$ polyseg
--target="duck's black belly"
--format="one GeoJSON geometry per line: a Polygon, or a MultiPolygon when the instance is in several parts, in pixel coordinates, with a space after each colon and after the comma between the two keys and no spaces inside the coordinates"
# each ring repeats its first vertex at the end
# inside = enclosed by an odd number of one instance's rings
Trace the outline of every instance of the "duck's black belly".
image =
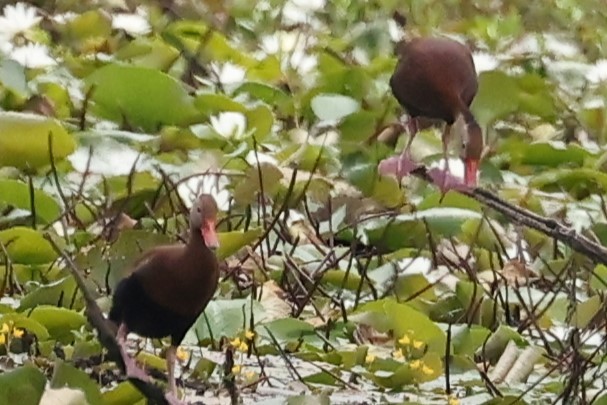
{"type": "Polygon", "coordinates": [[[132,275],[119,282],[113,296],[113,303],[108,317],[117,324],[125,323],[129,331],[133,332],[143,337],[156,338],[171,337],[172,344],[176,346],[180,344],[189,329],[195,321],[198,316],[185,316],[158,304],[146,294],[142,285],[139,280],[132,275]]]}

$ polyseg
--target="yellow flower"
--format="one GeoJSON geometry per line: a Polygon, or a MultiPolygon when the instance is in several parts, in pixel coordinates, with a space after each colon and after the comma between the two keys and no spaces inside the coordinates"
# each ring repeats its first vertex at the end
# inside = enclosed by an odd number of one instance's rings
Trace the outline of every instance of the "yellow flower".
{"type": "Polygon", "coordinates": [[[409,336],[405,334],[402,338],[397,341],[402,345],[409,345],[411,340],[410,340],[409,336]]]}
{"type": "Polygon", "coordinates": [[[415,360],[411,362],[410,363],[409,365],[411,369],[418,369],[423,366],[423,364],[421,360],[415,360]]]}
{"type": "Polygon", "coordinates": [[[6,341],[6,338],[5,334],[1,333],[0,334],[0,345],[4,345],[6,341]]]}
{"type": "Polygon", "coordinates": [[[255,336],[255,332],[250,330],[246,330],[245,333],[245,338],[248,340],[253,340],[253,339],[255,336]]]}
{"type": "Polygon", "coordinates": [[[424,364],[422,368],[422,373],[426,374],[427,375],[432,375],[434,372],[434,370],[426,365],[424,364]]]}
{"type": "Polygon", "coordinates": [[[365,363],[371,363],[375,360],[376,356],[371,354],[368,354],[365,359],[365,363]]]}
{"type": "Polygon", "coordinates": [[[238,347],[238,350],[244,352],[246,352],[248,350],[248,346],[246,342],[242,341],[238,347]]]}
{"type": "Polygon", "coordinates": [[[423,341],[422,341],[417,340],[413,341],[413,346],[415,349],[419,349],[423,347],[424,343],[423,341]]]}
{"type": "Polygon", "coordinates": [[[1,329],[0,328],[0,333],[8,333],[10,330],[10,328],[8,324],[4,323],[3,322],[1,329]]]}
{"type": "Polygon", "coordinates": [[[233,366],[231,370],[232,374],[236,375],[239,374],[240,374],[241,370],[241,366],[240,365],[237,365],[233,366]]]}
{"type": "Polygon", "coordinates": [[[245,378],[247,381],[251,381],[256,377],[256,373],[253,371],[246,371],[244,374],[245,378]]]}
{"type": "Polygon", "coordinates": [[[187,361],[187,360],[189,357],[189,353],[180,347],[178,347],[176,351],[176,355],[177,359],[183,362],[187,361]]]}
{"type": "Polygon", "coordinates": [[[231,341],[230,340],[230,345],[236,348],[238,348],[240,346],[241,342],[240,338],[236,337],[236,338],[231,341]]]}
{"type": "Polygon", "coordinates": [[[459,405],[460,403],[459,399],[453,396],[449,396],[448,401],[448,405],[459,405]]]}
{"type": "Polygon", "coordinates": [[[24,330],[19,328],[14,328],[13,331],[13,336],[17,338],[21,338],[23,336],[24,332],[24,330]]]}
{"type": "Polygon", "coordinates": [[[399,359],[403,358],[404,357],[403,353],[401,349],[400,349],[393,351],[393,353],[392,354],[394,358],[399,359]]]}

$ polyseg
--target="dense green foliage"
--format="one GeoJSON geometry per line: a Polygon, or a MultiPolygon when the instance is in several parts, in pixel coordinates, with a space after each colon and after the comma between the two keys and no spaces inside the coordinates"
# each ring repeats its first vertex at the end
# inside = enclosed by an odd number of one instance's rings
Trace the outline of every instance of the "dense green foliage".
{"type": "MultiPolygon", "coordinates": [[[[574,403],[588,403],[603,390],[606,269],[537,231],[513,225],[509,219],[458,193],[448,193],[442,201],[437,188],[413,177],[398,181],[377,175],[377,162],[399,151],[406,139],[387,130],[403,114],[387,83],[395,65],[394,42],[404,36],[451,34],[474,48],[480,88],[472,109],[485,133],[488,150],[481,166],[481,184],[511,203],[566,222],[607,245],[606,173],[607,111],[607,11],[602,0],[502,1],[288,1],[80,1],[30,2],[41,8],[29,13],[23,4],[6,7],[0,21],[0,220],[0,402],[38,403],[47,378],[51,387],[82,389],[89,404],[142,404],[139,393],[99,356],[103,352],[84,316],[84,302],[75,282],[45,234],[73,257],[103,310],[107,310],[112,289],[145,248],[179,240],[186,229],[185,209],[200,188],[215,195],[221,207],[220,241],[223,277],[217,295],[186,337],[183,367],[188,399],[206,388],[206,396],[222,395],[222,377],[234,376],[244,402],[270,400],[295,404],[358,401],[417,401],[495,403],[563,397],[574,403]],[[405,31],[391,19],[395,10],[409,18],[405,31]],[[235,364],[224,367],[224,350],[236,350],[235,364]]],[[[430,166],[441,159],[440,131],[428,128],[417,135],[412,155],[430,166]]],[[[161,342],[149,342],[137,358],[164,371],[161,342]]]]}

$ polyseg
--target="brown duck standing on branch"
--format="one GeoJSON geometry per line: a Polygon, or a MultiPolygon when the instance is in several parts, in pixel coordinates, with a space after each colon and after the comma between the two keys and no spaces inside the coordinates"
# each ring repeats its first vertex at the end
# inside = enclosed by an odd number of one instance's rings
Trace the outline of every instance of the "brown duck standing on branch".
{"type": "Polygon", "coordinates": [[[391,173],[403,177],[419,166],[410,157],[410,147],[418,128],[418,118],[442,119],[446,122],[442,137],[444,155],[446,163],[445,171],[437,170],[429,172],[433,179],[444,191],[464,186],[460,182],[449,174],[447,147],[452,126],[457,120],[462,120],[465,130],[462,136],[463,143],[461,156],[465,166],[465,186],[476,187],[478,168],[483,147],[483,136],[480,128],[469,108],[477,92],[478,86],[477,76],[471,52],[465,45],[447,38],[417,38],[407,42],[403,41],[398,43],[396,49],[399,60],[390,81],[390,86],[395,97],[408,113],[410,118],[407,125],[410,138],[401,156],[387,159],[379,164],[379,172],[385,174],[391,173]]]}
{"type": "Polygon", "coordinates": [[[186,333],[210,301],[217,287],[219,275],[218,261],[213,251],[219,246],[215,228],[218,210],[216,202],[211,195],[202,194],[196,200],[190,212],[189,219],[190,228],[188,244],[156,247],[143,254],[132,273],[118,283],[113,298],[113,302],[109,317],[118,327],[117,338],[127,370],[127,376],[149,381],[147,374],[136,365],[134,361],[126,352],[126,337],[130,331],[144,337],[155,338],[171,337],[171,344],[166,353],[169,387],[172,403],[177,403],[175,372],[176,351],[186,333]]]}

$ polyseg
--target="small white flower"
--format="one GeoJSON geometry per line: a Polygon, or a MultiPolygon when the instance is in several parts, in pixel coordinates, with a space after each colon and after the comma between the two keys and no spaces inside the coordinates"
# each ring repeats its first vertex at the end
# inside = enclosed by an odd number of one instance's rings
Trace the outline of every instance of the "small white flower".
{"type": "Polygon", "coordinates": [[[33,68],[42,68],[57,65],[57,61],[50,56],[48,47],[35,43],[30,43],[26,45],[14,48],[8,53],[8,56],[26,67],[33,68]]]}
{"type": "Polygon", "coordinates": [[[250,165],[255,166],[262,163],[269,163],[278,166],[278,162],[273,156],[259,152],[255,153],[256,151],[250,150],[247,155],[245,159],[250,165]]]}
{"type": "Polygon", "coordinates": [[[41,17],[37,16],[37,9],[27,4],[21,2],[13,5],[6,5],[3,10],[3,13],[0,17],[0,41],[10,41],[17,35],[26,31],[36,25],[41,21],[41,17]]]}
{"type": "Polygon", "coordinates": [[[149,23],[147,14],[143,8],[139,7],[134,14],[121,13],[119,14],[114,14],[112,18],[112,28],[117,29],[121,29],[132,35],[143,35],[147,34],[151,31],[151,27],[149,23]]]}
{"type": "Polygon", "coordinates": [[[216,132],[226,138],[233,138],[237,140],[241,138],[244,134],[246,129],[246,118],[242,113],[234,112],[224,112],[216,116],[211,116],[210,119],[211,125],[216,132]]]}
{"type": "Polygon", "coordinates": [[[607,59],[602,59],[597,61],[595,65],[591,67],[591,68],[586,75],[587,80],[594,84],[607,81],[607,59]]]}
{"type": "Polygon", "coordinates": [[[316,43],[312,37],[295,32],[279,31],[271,35],[262,38],[261,46],[264,51],[269,54],[278,54],[282,59],[282,68],[291,67],[297,69],[299,73],[304,74],[312,70],[317,65],[317,59],[308,52],[308,47],[312,46],[316,43]]]}
{"type": "Polygon", "coordinates": [[[305,22],[310,23],[314,23],[313,13],[323,8],[326,2],[325,0],[291,0],[286,2],[283,8],[283,15],[285,22],[292,23],[300,23],[305,22]]]}
{"type": "Polygon", "coordinates": [[[220,65],[214,63],[210,65],[217,73],[220,82],[225,85],[230,84],[242,82],[244,78],[246,73],[244,69],[237,65],[230,63],[225,63],[220,65]]]}

